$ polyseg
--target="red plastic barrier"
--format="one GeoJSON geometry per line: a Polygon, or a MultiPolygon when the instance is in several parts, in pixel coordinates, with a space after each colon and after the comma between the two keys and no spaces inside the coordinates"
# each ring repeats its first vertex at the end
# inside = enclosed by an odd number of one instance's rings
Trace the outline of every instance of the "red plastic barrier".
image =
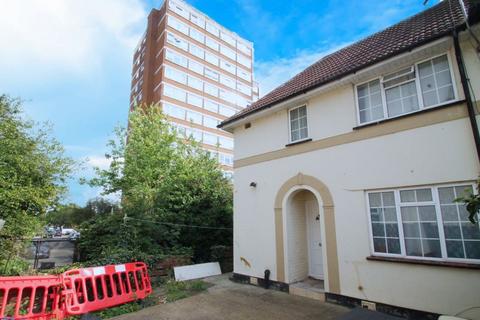
{"type": "Polygon", "coordinates": [[[62,313],[60,300],[61,280],[59,276],[23,276],[21,277],[0,277],[0,319],[43,319],[62,318],[62,313]]]}
{"type": "Polygon", "coordinates": [[[64,298],[65,310],[66,314],[71,315],[78,315],[114,306],[144,298],[150,294],[152,290],[145,263],[128,263],[120,265],[110,265],[102,267],[85,268],[67,271],[62,275],[63,289],[62,294],[64,298]]]}

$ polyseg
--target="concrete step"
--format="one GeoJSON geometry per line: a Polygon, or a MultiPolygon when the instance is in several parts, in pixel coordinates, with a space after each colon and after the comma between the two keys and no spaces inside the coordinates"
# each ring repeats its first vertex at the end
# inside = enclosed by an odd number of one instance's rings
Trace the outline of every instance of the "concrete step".
{"type": "Polygon", "coordinates": [[[293,295],[304,297],[320,301],[325,301],[325,294],[323,290],[316,288],[310,288],[299,285],[293,284],[289,286],[289,293],[293,295]]]}

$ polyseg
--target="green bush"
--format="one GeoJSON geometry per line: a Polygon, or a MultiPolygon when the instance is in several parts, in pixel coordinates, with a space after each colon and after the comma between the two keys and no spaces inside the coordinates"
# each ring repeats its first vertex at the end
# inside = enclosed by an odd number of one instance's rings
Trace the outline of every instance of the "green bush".
{"type": "Polygon", "coordinates": [[[6,276],[17,276],[25,274],[29,269],[29,263],[21,258],[14,257],[9,260],[0,260],[0,274],[6,276]]]}
{"type": "Polygon", "coordinates": [[[107,170],[96,169],[97,177],[88,182],[93,186],[102,187],[106,194],[122,192],[122,212],[96,217],[81,225],[81,236],[79,243],[81,261],[94,261],[101,264],[125,262],[135,260],[145,261],[149,257],[159,257],[168,255],[182,247],[192,251],[194,262],[211,261],[210,247],[214,245],[229,245],[232,241],[232,217],[233,195],[232,185],[223,175],[218,163],[190,137],[181,137],[171,125],[158,107],[153,105],[143,108],[138,108],[129,116],[129,128],[120,128],[116,129],[117,138],[109,142],[110,152],[105,156],[112,161],[107,170]],[[188,226],[199,226],[208,228],[194,228],[188,226]]]}

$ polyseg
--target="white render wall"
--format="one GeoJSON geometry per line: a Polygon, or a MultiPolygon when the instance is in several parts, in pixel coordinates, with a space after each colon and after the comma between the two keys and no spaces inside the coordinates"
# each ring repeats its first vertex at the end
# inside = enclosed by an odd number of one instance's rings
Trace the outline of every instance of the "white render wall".
{"type": "Polygon", "coordinates": [[[480,285],[480,277],[477,270],[472,270],[371,261],[365,259],[370,255],[367,210],[364,190],[375,188],[452,182],[464,180],[476,180],[480,168],[475,157],[473,141],[467,118],[418,129],[276,160],[240,168],[235,171],[234,229],[234,272],[263,278],[264,269],[271,269],[272,279],[276,279],[274,213],[273,206],[276,194],[283,183],[300,172],[315,177],[325,183],[332,194],[334,203],[341,291],[343,295],[411,308],[440,313],[455,313],[467,307],[478,304],[478,289],[480,285]],[[247,266],[240,261],[240,257],[247,259],[252,267],[247,266]],[[257,182],[257,187],[253,189],[249,185],[251,181],[257,182]],[[363,291],[358,290],[359,285],[363,287],[363,291]]]}
{"type": "MultiPolygon", "coordinates": [[[[289,179],[300,173],[312,176],[326,184],[332,194],[334,204],[341,294],[348,296],[414,309],[439,313],[453,314],[480,303],[478,292],[480,281],[478,270],[372,261],[365,260],[371,253],[365,190],[380,188],[448,183],[476,180],[480,171],[468,117],[420,128],[246,166],[235,169],[234,220],[234,272],[262,278],[265,269],[271,269],[273,281],[277,279],[275,249],[274,201],[279,188],[289,179]],[[250,267],[240,261],[241,256],[250,263],[250,267]],[[257,188],[250,187],[250,182],[257,182],[257,188]]],[[[315,140],[349,132],[356,126],[356,111],[353,86],[346,86],[308,101],[308,111],[310,136],[315,140]]],[[[288,113],[284,110],[252,122],[252,127],[246,130],[242,127],[235,130],[235,159],[239,159],[284,148],[288,141],[288,113]]],[[[471,73],[475,72],[474,81],[480,81],[480,67],[474,67],[477,62],[467,61],[471,73]]],[[[463,96],[459,82],[458,72],[454,69],[459,97],[463,96]]]]}
{"type": "MultiPolygon", "coordinates": [[[[353,128],[358,126],[354,84],[353,83],[315,97],[307,102],[307,113],[309,121],[309,137],[316,140],[351,132],[353,128]],[[313,126],[311,119],[315,122],[313,126]]],[[[260,154],[284,148],[289,142],[288,115],[287,110],[284,109],[264,117],[251,121],[251,126],[248,130],[241,126],[235,128],[234,133],[235,142],[234,155],[235,160],[241,159],[260,154]],[[257,141],[262,143],[251,143],[257,141]]],[[[465,99],[464,97],[454,53],[453,47],[449,50],[436,53],[439,55],[447,52],[452,62],[452,70],[459,100],[465,99]]],[[[480,70],[480,62],[474,60],[474,56],[471,52],[467,56],[464,52],[464,57],[467,61],[467,68],[471,70],[480,70]]],[[[472,84],[478,84],[477,99],[480,99],[480,71],[476,73],[472,72],[472,84]]]]}

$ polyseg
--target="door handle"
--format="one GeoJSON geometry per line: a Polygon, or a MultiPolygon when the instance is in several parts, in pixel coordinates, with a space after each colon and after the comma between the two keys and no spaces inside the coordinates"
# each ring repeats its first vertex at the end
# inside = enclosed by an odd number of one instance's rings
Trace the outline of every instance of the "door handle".
{"type": "Polygon", "coordinates": [[[322,243],[320,241],[319,243],[319,247],[322,247],[322,243]]]}

